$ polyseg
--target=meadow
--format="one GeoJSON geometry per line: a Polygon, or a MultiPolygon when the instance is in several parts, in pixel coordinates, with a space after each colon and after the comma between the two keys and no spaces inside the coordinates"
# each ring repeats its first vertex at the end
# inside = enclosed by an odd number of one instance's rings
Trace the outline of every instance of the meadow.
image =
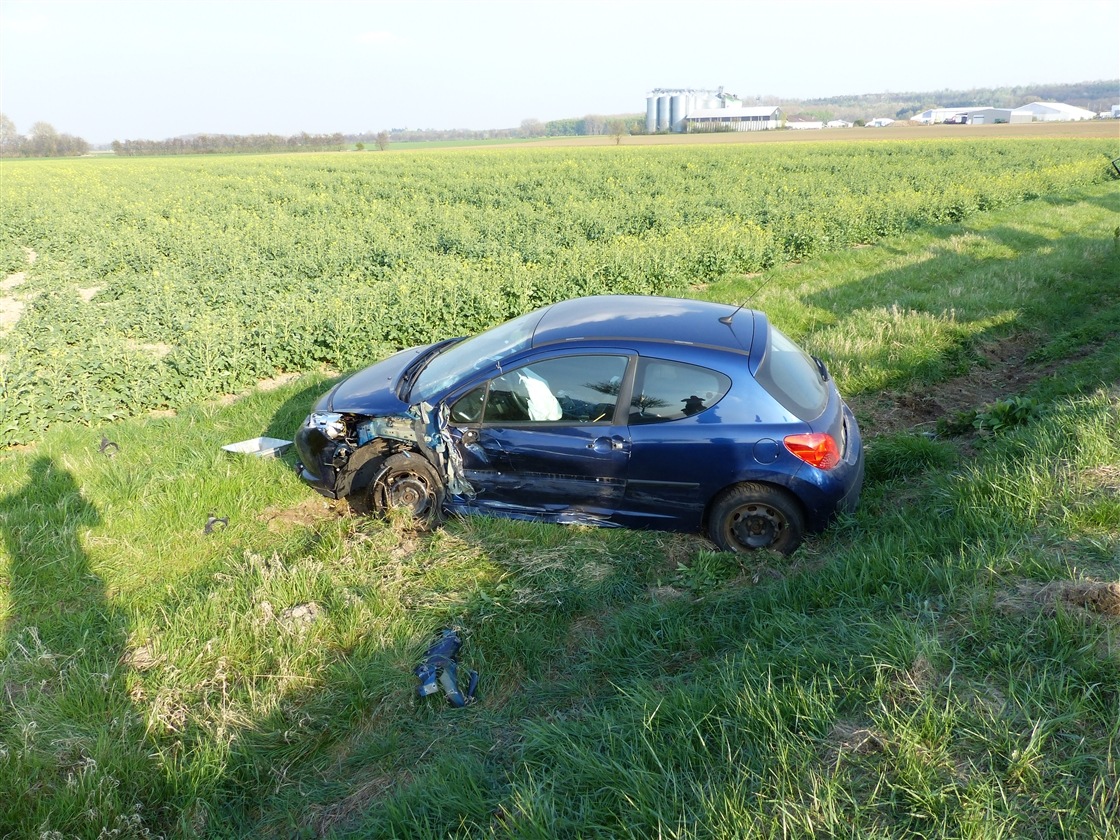
{"type": "Polygon", "coordinates": [[[277,157],[2,162],[1,273],[26,275],[0,293],[21,305],[0,342],[0,794],[0,836],[25,837],[1120,837],[1120,194],[1109,174],[1116,140],[997,138],[918,141],[481,150],[277,157]],[[868,479],[860,510],[789,557],[724,555],[698,537],[466,519],[420,534],[401,521],[359,518],[303,488],[286,461],[231,457],[221,445],[261,434],[287,437],[335,377],[403,345],[470,331],[559,297],[606,291],[676,293],[756,306],[828,364],[868,438],[868,479]],[[461,630],[463,665],[481,673],[479,701],[463,710],[416,696],[413,669],[441,627],[461,630]]]}

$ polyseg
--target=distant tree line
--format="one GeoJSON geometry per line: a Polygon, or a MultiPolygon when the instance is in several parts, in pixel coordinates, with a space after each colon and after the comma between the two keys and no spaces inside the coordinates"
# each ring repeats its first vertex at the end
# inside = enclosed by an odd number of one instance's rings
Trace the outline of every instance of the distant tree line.
{"type": "MultiPolygon", "coordinates": [[[[644,133],[644,118],[636,115],[612,116],[588,115],[583,117],[543,121],[536,119],[524,119],[518,127],[508,128],[476,130],[468,129],[416,129],[394,128],[387,133],[393,142],[419,142],[426,141],[526,139],[552,137],[612,135],[644,133]]],[[[380,148],[384,148],[383,142],[377,140],[386,133],[367,132],[346,138],[362,144],[377,142],[380,148]]]]}
{"type": "Polygon", "coordinates": [[[24,136],[19,134],[14,123],[6,115],[0,114],[0,157],[47,157],[76,156],[86,154],[89,150],[89,144],[82,138],[59,132],[47,122],[36,122],[31,128],[30,135],[24,136]]]}
{"type": "Polygon", "coordinates": [[[151,140],[114,140],[110,147],[115,154],[124,156],[192,154],[218,154],[340,150],[348,145],[348,139],[341,133],[311,135],[304,133],[287,137],[274,134],[252,135],[201,134],[157,141],[151,140]]]}

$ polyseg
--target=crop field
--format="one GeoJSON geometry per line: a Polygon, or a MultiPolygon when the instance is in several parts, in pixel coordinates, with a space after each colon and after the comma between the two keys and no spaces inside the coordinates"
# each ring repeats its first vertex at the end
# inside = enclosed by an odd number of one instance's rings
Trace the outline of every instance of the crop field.
{"type": "Polygon", "coordinates": [[[24,308],[0,339],[0,444],[24,443],[56,421],[98,422],[158,409],[177,409],[206,397],[237,392],[278,373],[350,368],[383,351],[476,330],[547,302],[581,294],[679,291],[734,273],[744,274],[1010,205],[1106,178],[1112,145],[1107,141],[1021,140],[850,145],[718,146],[265,157],[4,162],[2,271],[27,275],[5,294],[24,308]]]}
{"type": "Polygon", "coordinates": [[[993,133],[897,140],[523,147],[287,156],[0,161],[0,838],[404,837],[735,837],[1120,838],[1120,195],[1111,165],[1117,138],[1012,136],[993,133]],[[693,536],[464,518],[423,533],[396,519],[362,518],[304,488],[285,459],[233,457],[221,445],[261,435],[289,438],[318,395],[341,375],[403,346],[474,331],[553,300],[603,292],[676,294],[755,306],[827,363],[869,441],[861,507],[791,556],[725,554],[693,536]],[[417,694],[413,670],[441,627],[461,631],[463,666],[480,672],[479,700],[463,710],[417,694]]]}
{"type": "Polygon", "coordinates": [[[636,135],[619,139],[610,135],[586,137],[561,137],[530,141],[534,146],[557,147],[566,146],[637,145],[757,144],[824,143],[853,142],[862,144],[877,142],[965,140],[1074,139],[1114,140],[1120,127],[1112,120],[1104,119],[1075,122],[1039,122],[1018,124],[956,125],[935,124],[926,126],[900,121],[884,128],[851,128],[779,131],[636,135]]]}

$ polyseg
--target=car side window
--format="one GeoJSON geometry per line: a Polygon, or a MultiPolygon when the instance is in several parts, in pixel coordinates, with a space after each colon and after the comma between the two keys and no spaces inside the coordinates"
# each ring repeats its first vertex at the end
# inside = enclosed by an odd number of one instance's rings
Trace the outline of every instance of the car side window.
{"type": "Polygon", "coordinates": [[[629,421],[631,425],[671,421],[699,414],[717,403],[727,392],[732,384],[730,378],[719,372],[690,364],[652,359],[642,359],[639,364],[629,411],[629,421]]]}
{"type": "Polygon", "coordinates": [[[474,389],[458,399],[451,408],[450,417],[453,422],[460,423],[476,423],[481,420],[487,387],[482,386],[474,389]]]}
{"type": "Polygon", "coordinates": [[[456,401],[451,410],[452,421],[467,423],[477,422],[480,416],[483,423],[557,423],[605,423],[613,421],[616,404],[628,361],[626,356],[600,355],[560,357],[527,365],[494,378],[485,386],[473,390],[456,401]]]}

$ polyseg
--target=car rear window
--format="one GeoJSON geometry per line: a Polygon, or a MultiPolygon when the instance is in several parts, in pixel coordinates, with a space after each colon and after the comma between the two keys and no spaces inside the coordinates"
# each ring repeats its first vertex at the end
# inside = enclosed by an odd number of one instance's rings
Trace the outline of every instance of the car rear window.
{"type": "Polygon", "coordinates": [[[810,356],[776,328],[770,325],[768,346],[755,376],[756,380],[785,408],[802,420],[807,421],[815,419],[824,411],[828,401],[828,389],[816,364],[810,356]]]}
{"type": "Polygon", "coordinates": [[[680,419],[698,414],[713,406],[722,399],[731,386],[731,379],[723,373],[689,364],[657,359],[642,359],[638,369],[629,414],[629,425],[663,422],[680,419]]]}

